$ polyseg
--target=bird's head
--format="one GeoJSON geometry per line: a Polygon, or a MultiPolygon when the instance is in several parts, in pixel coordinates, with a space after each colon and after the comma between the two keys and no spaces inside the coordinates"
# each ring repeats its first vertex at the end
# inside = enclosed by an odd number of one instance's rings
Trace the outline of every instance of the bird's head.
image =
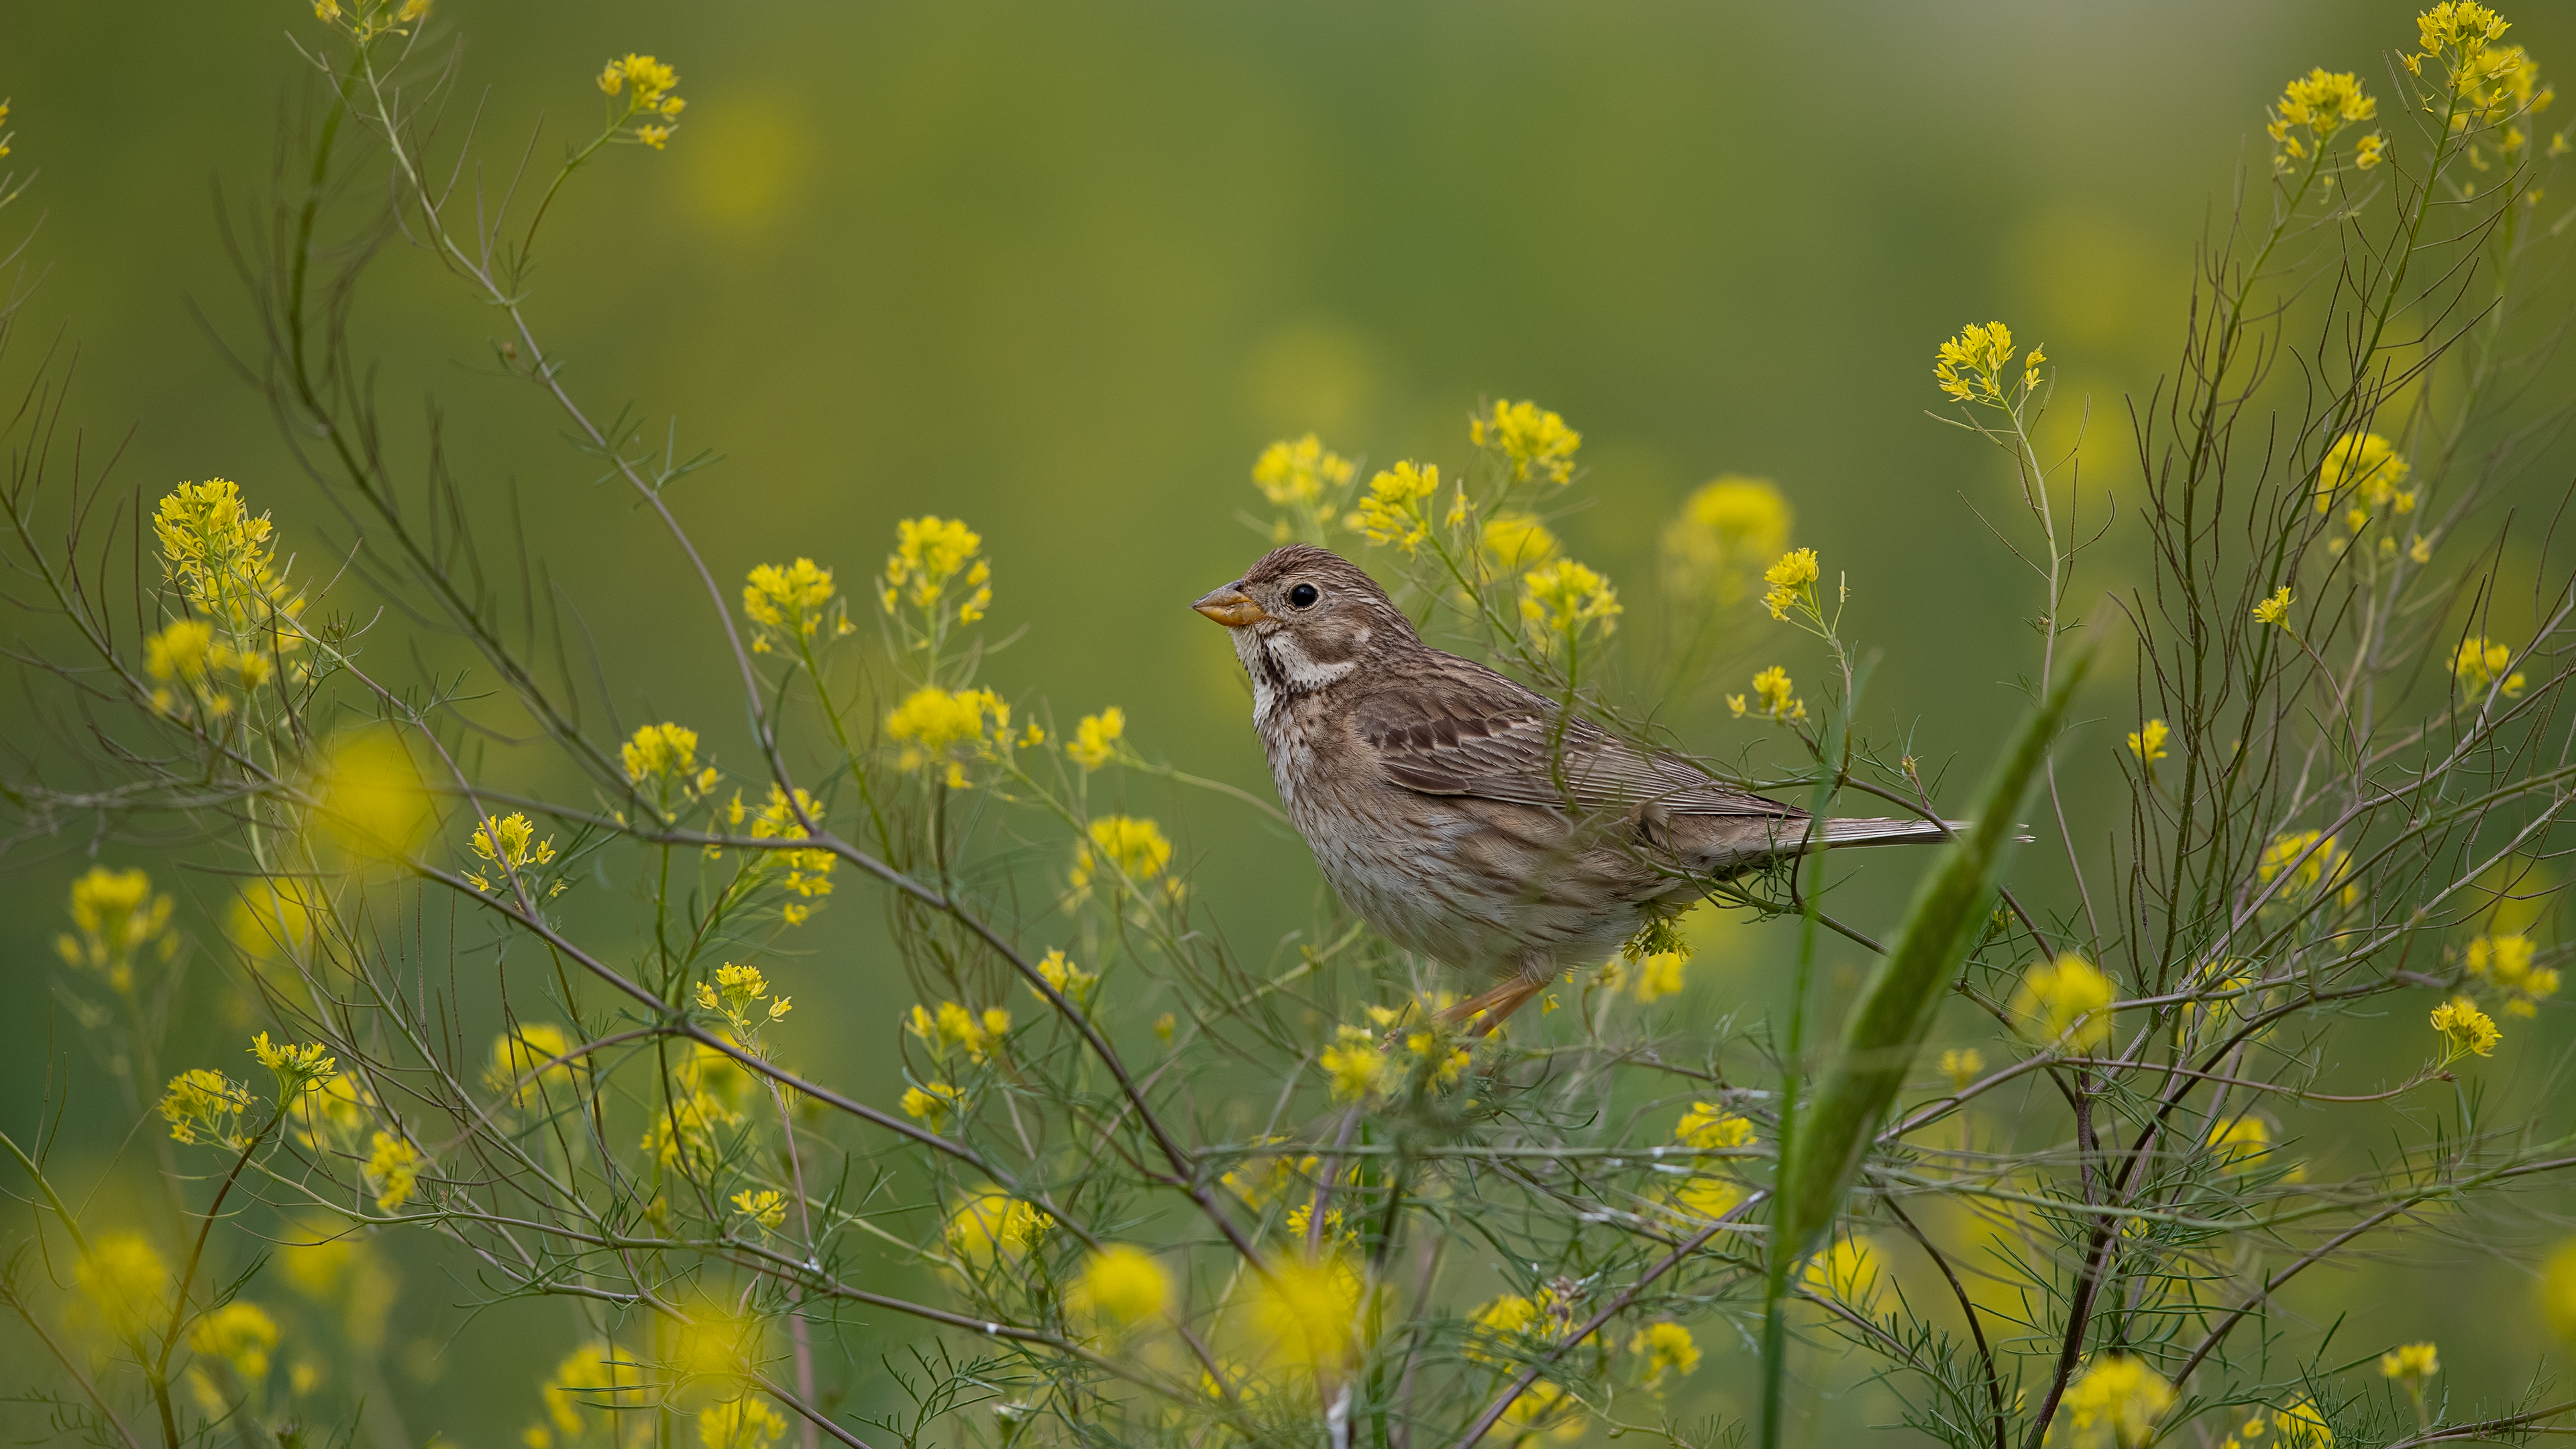
{"type": "Polygon", "coordinates": [[[1201,614],[1233,631],[1237,652],[1257,684],[1267,683],[1291,695],[1317,690],[1356,670],[1371,655],[1419,644],[1410,621],[1368,574],[1333,552],[1308,544],[1289,544],[1269,552],[1236,581],[1208,593],[1192,606],[1201,614]]]}

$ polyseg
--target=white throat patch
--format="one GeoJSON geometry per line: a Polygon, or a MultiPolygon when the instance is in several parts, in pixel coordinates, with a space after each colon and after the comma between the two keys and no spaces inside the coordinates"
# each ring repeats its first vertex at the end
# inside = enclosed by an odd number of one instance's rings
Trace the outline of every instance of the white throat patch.
{"type": "Polygon", "coordinates": [[[1313,661],[1287,631],[1279,630],[1265,636],[1260,643],[1295,692],[1306,693],[1323,688],[1349,675],[1359,667],[1356,659],[1327,664],[1313,661]]]}

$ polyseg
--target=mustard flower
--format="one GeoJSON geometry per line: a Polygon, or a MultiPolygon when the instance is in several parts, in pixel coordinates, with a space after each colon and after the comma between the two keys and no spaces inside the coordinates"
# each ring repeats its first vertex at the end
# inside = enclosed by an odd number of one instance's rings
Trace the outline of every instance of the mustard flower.
{"type": "MultiPolygon", "coordinates": [[[[2554,88],[2539,84],[2539,67],[2522,46],[2481,46],[2470,54],[2465,70],[2464,98],[2469,102],[2471,122],[2482,127],[2507,126],[2499,145],[2508,155],[2522,150],[2529,138],[2521,128],[2508,123],[2544,111],[2554,99],[2554,88]]],[[[2474,146],[2469,153],[2476,169],[2487,169],[2474,146]]]]}
{"type": "Polygon", "coordinates": [[[903,747],[897,764],[908,771],[936,763],[945,765],[947,785],[960,788],[966,783],[961,766],[952,756],[958,746],[980,746],[988,740],[986,720],[992,720],[992,738],[1008,740],[1010,708],[995,692],[984,689],[950,691],[929,685],[913,692],[886,717],[887,735],[903,747]]]}
{"type": "Polygon", "coordinates": [[[1417,1029],[1407,1034],[1404,1043],[1407,1054],[1425,1068],[1423,1079],[1432,1087],[1443,1090],[1453,1087],[1463,1078],[1472,1061],[1472,1053],[1447,1034],[1426,1029],[1417,1029]]]}
{"type": "Polygon", "coordinates": [[[922,1121],[933,1132],[944,1130],[944,1124],[951,1115],[963,1112],[967,1101],[966,1094],[960,1089],[947,1083],[930,1082],[906,1089],[899,1102],[901,1109],[906,1115],[922,1121]]]}
{"type": "Polygon", "coordinates": [[[1739,719],[1751,715],[1776,721],[1798,720],[1807,717],[1802,699],[1794,698],[1794,683],[1781,666],[1774,665],[1753,677],[1751,684],[1757,703],[1749,706],[1744,695],[1728,695],[1727,702],[1733,716],[1739,719]]]}
{"type": "Polygon", "coordinates": [[[327,1048],[318,1042],[301,1046],[286,1043],[272,1044],[264,1029],[256,1035],[249,1050],[262,1065],[270,1069],[278,1081],[280,1101],[290,1101],[299,1093],[319,1090],[336,1075],[336,1059],[326,1054],[327,1048]]]}
{"type": "Polygon", "coordinates": [[[672,1100],[639,1142],[639,1149],[650,1153],[664,1168],[677,1164],[683,1153],[701,1161],[715,1155],[717,1131],[738,1125],[742,1117],[709,1092],[699,1091],[672,1100]]]}
{"type": "Polygon", "coordinates": [[[900,600],[928,614],[953,602],[959,623],[975,623],[988,611],[992,598],[990,563],[979,557],[982,539],[961,520],[943,520],[933,514],[897,522],[897,547],[889,556],[879,582],[879,601],[887,613],[894,614],[900,600]]]}
{"type": "Polygon", "coordinates": [[[154,893],[148,873],[140,869],[119,872],[96,864],[71,884],[68,909],[77,932],[58,936],[57,951],[67,965],[101,974],[120,995],[133,989],[133,959],[147,947],[156,947],[166,959],[177,942],[168,932],[174,905],[170,896],[154,893]]]}
{"type": "Polygon", "coordinates": [[[573,1044],[562,1029],[549,1023],[524,1023],[495,1037],[484,1077],[486,1087],[522,1108],[549,1096],[557,1105],[567,1105],[573,1081],[573,1067],[568,1058],[573,1044]]]}
{"type": "Polygon", "coordinates": [[[764,1231],[773,1231],[780,1227],[786,1214],[786,1204],[783,1194],[776,1190],[754,1190],[746,1189],[734,1194],[731,1200],[738,1213],[749,1219],[764,1231]]]}
{"type": "Polygon", "coordinates": [[[979,1013],[953,1001],[943,1001],[934,1012],[915,1004],[907,1019],[906,1030],[925,1043],[935,1057],[944,1059],[953,1051],[962,1050],[973,1063],[983,1063],[1008,1033],[1011,1020],[1008,1010],[990,1007],[979,1013]]]}
{"type": "Polygon", "coordinates": [[[2128,748],[2142,764],[2150,767],[2155,763],[2168,757],[2169,752],[2164,748],[2171,731],[2165,721],[2158,718],[2146,721],[2139,731],[2129,733],[2127,737],[2128,748]]]}
{"type": "Polygon", "coordinates": [[[1360,1340],[1360,1313],[1365,1289],[1358,1270],[1342,1255],[1329,1251],[1317,1259],[1299,1255],[1276,1260],[1254,1287],[1252,1319],[1257,1341],[1275,1366],[1290,1371],[1312,1371],[1343,1366],[1360,1340]]]}
{"type": "Polygon", "coordinates": [[[1323,1050],[1318,1063],[1330,1080],[1334,1101],[1362,1101],[1385,1090],[1391,1076],[1386,1055],[1377,1045],[1373,1034],[1364,1028],[1345,1026],[1338,1028],[1336,1042],[1323,1050]]]}
{"type": "Polygon", "coordinates": [[[1076,844],[1074,863],[1067,880],[1076,900],[1085,898],[1103,863],[1112,867],[1129,882],[1141,885],[1160,877],[1171,859],[1172,847],[1153,820],[1117,815],[1093,818],[1087,830],[1087,839],[1076,844]]]}
{"type": "Polygon", "coordinates": [[[2027,970],[2011,1007],[2025,1037],[2043,1047],[2054,1047],[2080,1054],[2107,1048],[2112,1038],[2114,987],[2109,978],[2079,955],[2068,951],[2052,962],[2036,963],[2027,970]]]}
{"type": "Polygon", "coordinates": [[[1816,608],[1813,586],[1820,575],[1819,560],[1813,548],[1801,548],[1782,555],[1763,575],[1768,588],[1762,602],[1776,621],[1788,621],[1790,606],[1804,602],[1812,613],[1816,608]]]}
{"type": "Polygon", "coordinates": [[[1762,560],[1773,557],[1784,547],[1792,520],[1791,509],[1775,484],[1768,480],[1725,474],[1703,485],[1686,499],[1678,516],[1664,527],[1660,542],[1667,583],[1676,596],[1730,605],[1743,598],[1748,573],[1762,560]]]}
{"type": "Polygon", "coordinates": [[[736,1032],[750,1034],[760,1025],[782,1019],[792,1008],[792,998],[775,996],[757,1017],[751,1008],[771,990],[764,973],[755,965],[721,964],[712,982],[699,982],[695,994],[701,1009],[720,1011],[736,1032]]]}
{"type": "Polygon", "coordinates": [[[1650,1389],[1658,1387],[1668,1373],[1678,1376],[1688,1376],[1703,1357],[1688,1328],[1679,1323],[1665,1321],[1648,1324],[1630,1338],[1628,1353],[1643,1358],[1646,1368],[1645,1386],[1650,1389]]]}
{"type": "Polygon", "coordinates": [[[2440,1373],[2437,1346],[2430,1341],[2398,1346],[2380,1357],[2379,1368],[2384,1377],[2409,1381],[2411,1386],[2440,1373]]]}
{"type": "Polygon", "coordinates": [[[975,1266],[989,1265],[997,1256],[1025,1257],[1041,1236],[1055,1225],[1052,1217],[1032,1204],[990,1188],[969,1197],[947,1221],[942,1235],[951,1250],[975,1266]]]}
{"type": "Polygon", "coordinates": [[[1508,570],[1526,569],[1544,563],[1556,554],[1559,544],[1554,535],[1536,515],[1518,512],[1505,512],[1496,515],[1485,523],[1480,533],[1480,545],[1496,568],[1508,570]]]}
{"type": "Polygon", "coordinates": [[[2222,1170],[2235,1171],[2254,1165],[2271,1153],[2272,1145],[2269,1126],[2262,1120],[2251,1116],[2237,1116],[2214,1126],[2206,1141],[2222,1170]]]}
{"type": "Polygon", "coordinates": [[[2474,0],[2441,0],[2418,16],[2419,50],[2428,57],[2444,50],[2499,40],[2510,25],[2491,8],[2474,0]]]}
{"type": "Polygon", "coordinates": [[[341,1073],[317,1083],[292,1104],[289,1118],[296,1140],[310,1152],[340,1152],[373,1118],[373,1095],[349,1076],[341,1073]]]}
{"type": "Polygon", "coordinates": [[[2445,1040],[2444,1066],[2469,1055],[2490,1056],[2501,1038],[2501,1032],[2489,1016],[2467,997],[2455,997],[2431,1011],[2430,1024],[2445,1040]]]}
{"type": "Polygon", "coordinates": [[[641,726],[620,748],[621,765],[629,781],[637,785],[678,783],[693,796],[702,796],[713,788],[718,774],[712,766],[700,768],[695,754],[700,738],[694,730],[669,722],[641,726]]]}
{"type": "MultiPolygon", "coordinates": [[[[1292,1159],[1284,1154],[1250,1158],[1241,1165],[1222,1174],[1219,1184],[1240,1197],[1247,1206],[1257,1211],[1263,1209],[1283,1192],[1302,1183],[1305,1176],[1314,1172],[1319,1160],[1314,1154],[1292,1159]]],[[[1264,1145],[1281,1139],[1271,1137],[1263,1139],[1264,1145]]]]}
{"type": "Polygon", "coordinates": [[[742,595],[745,615],[754,623],[753,652],[770,652],[780,640],[800,648],[828,629],[832,638],[850,632],[851,626],[838,603],[832,571],[801,555],[788,565],[762,564],[749,571],[742,595]]]}
{"type": "Polygon", "coordinates": [[[223,1146],[237,1146],[243,1140],[238,1132],[240,1116],[254,1104],[248,1086],[211,1069],[199,1068],[182,1072],[171,1079],[157,1107],[161,1116],[170,1123],[172,1140],[193,1145],[202,1140],[223,1146]]]}
{"type": "Polygon", "coordinates": [[[275,627],[276,619],[299,616],[304,602],[275,572],[273,526],[267,514],[249,516],[237,484],[221,478],[183,483],[159,501],[152,523],[165,577],[198,613],[239,637],[259,630],[263,648],[289,653],[301,646],[296,632],[275,627]]]}
{"type": "Polygon", "coordinates": [[[119,1339],[136,1340],[158,1325],[167,1310],[171,1286],[170,1275],[159,1253],[139,1233],[117,1232],[95,1235],[74,1266],[75,1284],[99,1317],[100,1324],[119,1339]]]}
{"type": "Polygon", "coordinates": [[[1514,403],[1507,400],[1496,403],[1490,414],[1471,418],[1470,439],[1476,446],[1497,448],[1503,455],[1514,481],[1527,481],[1536,476],[1561,486],[1571,482],[1575,456],[1581,444],[1581,435],[1566,426],[1561,416],[1530,401],[1514,403]]]}
{"type": "Polygon", "coordinates": [[[1057,993],[1081,1008],[1087,1008],[1093,991],[1099,980],[1098,974],[1080,968],[1069,961],[1061,949],[1051,949],[1035,966],[1039,974],[1057,993]]]}
{"type": "Polygon", "coordinates": [[[1126,1329],[1161,1320],[1169,1311],[1173,1290],[1170,1275],[1150,1252],[1128,1244],[1111,1244],[1090,1254],[1067,1294],[1067,1303],[1075,1312],[1111,1328],[1126,1329]]]}
{"type": "Polygon", "coordinates": [[[1676,1126],[1673,1136],[1676,1142],[1706,1152],[1752,1147],[1757,1141],[1755,1127],[1749,1120],[1719,1104],[1694,1101],[1676,1126]]]}
{"type": "Polygon", "coordinates": [[[625,1402],[623,1394],[636,1392],[642,1371],[628,1356],[612,1349],[604,1339],[593,1339],[568,1353],[540,1389],[541,1399],[555,1431],[567,1437],[582,1435],[586,1424],[606,1425],[616,1422],[617,1414],[596,1405],[625,1402]]]}
{"type": "Polygon", "coordinates": [[[1962,1091],[1983,1072],[1985,1065],[1982,1053],[1973,1048],[1944,1050],[1939,1060],[1939,1070],[1950,1083],[1954,1092],[1962,1091]]]}
{"type": "Polygon", "coordinates": [[[369,1154],[363,1169],[368,1187],[374,1192],[378,1210],[389,1213],[396,1211],[412,1197],[423,1158],[416,1148],[393,1134],[379,1130],[372,1134],[369,1154]]]}
{"type": "Polygon", "coordinates": [[[159,683],[150,698],[155,711],[185,720],[200,703],[211,718],[228,716],[235,702],[221,690],[228,685],[254,690],[269,677],[269,660],[262,654],[241,652],[217,637],[214,626],[201,619],[179,619],[145,639],[147,673],[159,683]]]}
{"type": "Polygon", "coordinates": [[[2330,1426],[2312,1401],[2301,1397],[2272,1412],[2272,1429],[2276,1436],[2273,1449],[2331,1449],[2334,1441],[2330,1426]]]}
{"type": "Polygon", "coordinates": [[[746,1394],[742,1397],[716,1402],[698,1411],[695,1425],[703,1449],[762,1449],[784,1437],[789,1425],[766,1401],[746,1394]]]}
{"type": "Polygon", "coordinates": [[[1829,1247],[1809,1258],[1801,1271],[1801,1282],[1808,1292],[1866,1310],[1877,1291],[1882,1269],[1880,1256],[1867,1236],[1847,1235],[1836,1239],[1829,1247]]]}
{"type": "Polygon", "coordinates": [[[2576,1340],[2576,1238],[2561,1241],[2544,1262],[2537,1287],[2544,1317],[2556,1334],[2563,1339],[2576,1340]]]}
{"type": "MultiPolygon", "coordinates": [[[[2006,372],[2016,352],[2009,328],[1999,320],[1983,324],[1967,324],[1953,337],[1940,343],[1936,350],[1935,379],[1943,392],[1959,401],[2000,403],[2005,398],[2006,372]]],[[[2034,348],[2030,367],[2024,371],[2025,386],[2036,384],[2035,365],[2043,356],[2034,348]]]]}
{"type": "Polygon", "coordinates": [[[2290,79],[2280,100],[2270,108],[2266,131],[2275,144],[2275,169],[2286,170],[2290,161],[2321,152],[2332,138],[2348,127],[2375,118],[2376,101],[2365,93],[2354,73],[2331,73],[2317,67],[2306,76],[2290,79]]]}
{"type": "Polygon", "coordinates": [[[651,56],[630,53],[623,58],[610,60],[596,80],[604,94],[613,100],[624,91],[628,98],[623,111],[613,123],[621,139],[630,138],[659,150],[664,148],[687,102],[674,93],[679,79],[675,70],[651,56]]]}
{"type": "Polygon", "coordinates": [[[1560,559],[1523,574],[1520,610],[1523,617],[1547,631],[1543,638],[1575,639],[1586,626],[1598,622],[1604,635],[1612,631],[1623,609],[1608,578],[1578,562],[1560,559]]]}
{"type": "Polygon", "coordinates": [[[192,1328],[188,1342],[196,1353],[223,1361],[236,1377],[248,1384],[265,1380],[280,1332],[271,1315],[254,1303],[236,1299],[203,1315],[192,1328]]]}
{"type": "MultiPolygon", "coordinates": [[[[2399,490],[2411,471],[2411,466],[2386,439],[2374,432],[2347,433],[2328,449],[2320,463],[2315,510],[2325,514],[2348,491],[2358,502],[2374,509],[2398,500],[2399,490]]],[[[2411,511],[2414,496],[2408,494],[2402,511],[2411,511]]]]}
{"type": "Polygon", "coordinates": [[[1747,1192],[1738,1184],[1722,1176],[1697,1175],[1686,1179],[1673,1193],[1673,1205],[1686,1216],[1708,1220],[1721,1219],[1744,1201],[1747,1192]]]}
{"type": "Polygon", "coordinates": [[[2482,698],[2492,689],[2506,698],[2517,698],[2528,682],[2521,671],[2506,673],[2514,652],[2510,646],[2477,635],[2463,640],[2452,662],[2454,675],[2465,696],[2471,699],[2482,698]]]}
{"type": "Polygon", "coordinates": [[[1648,1004],[1668,996],[1678,995],[1683,989],[1684,966],[1687,958],[1679,952],[1657,952],[1645,956],[1638,961],[1633,993],[1639,1003],[1648,1004]]]}
{"type": "Polygon", "coordinates": [[[2138,1357],[2114,1353],[2096,1357],[2070,1382],[2064,1401],[2072,1428],[2079,1433],[2101,1429],[2118,1449],[2138,1449],[2149,1441],[2159,1419],[2172,1405],[2175,1395],[2172,1385],[2138,1357]]]}
{"type": "MultiPolygon", "coordinates": [[[[491,892],[511,874],[554,861],[556,854],[551,838],[537,839],[534,825],[524,813],[514,812],[498,819],[477,822],[469,841],[476,856],[496,867],[494,879],[473,870],[464,871],[464,878],[479,891],[491,892]]],[[[564,884],[558,881],[554,891],[559,892],[564,884]]]]}
{"type": "Polygon", "coordinates": [[[1074,739],[1065,746],[1065,754],[1084,770],[1095,770],[1104,767],[1116,754],[1123,735],[1125,721],[1122,708],[1111,706],[1096,714],[1083,717],[1077,726],[1074,739]]]}
{"type": "Polygon", "coordinates": [[[1360,499],[1356,510],[1345,519],[1344,526],[1360,532],[1375,544],[1395,544],[1411,555],[1429,535],[1430,521],[1422,503],[1440,490],[1438,466],[1406,460],[1372,477],[1368,494],[1360,499]]]}
{"type": "Polygon", "coordinates": [[[2513,933],[2474,938],[2464,950],[2467,974],[2492,985],[2504,998],[2504,1011],[2509,1015],[2528,1017],[2537,1015],[2536,1001],[2556,994],[2562,978],[2556,969],[2534,965],[2536,945],[2526,934],[2513,933]]]}
{"type": "Polygon", "coordinates": [[[1327,450],[1316,433],[1309,432],[1297,439],[1272,442],[1253,465],[1252,479],[1271,503],[1282,507],[1312,505],[1322,500],[1328,490],[1336,490],[1350,483],[1356,464],[1327,450]]]}
{"type": "Polygon", "coordinates": [[[2286,620],[2289,607],[2294,600],[2290,585],[2283,584],[2271,595],[2258,602],[2251,615],[2261,623],[2287,628],[2286,620]]]}

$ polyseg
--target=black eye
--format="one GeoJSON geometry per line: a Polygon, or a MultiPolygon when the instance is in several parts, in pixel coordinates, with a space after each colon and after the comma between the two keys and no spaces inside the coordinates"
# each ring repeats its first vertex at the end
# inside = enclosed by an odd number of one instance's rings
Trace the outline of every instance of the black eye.
{"type": "Polygon", "coordinates": [[[1287,597],[1292,606],[1300,609],[1311,607],[1319,599],[1319,591],[1314,585],[1307,583],[1299,583],[1290,590],[1287,597]]]}

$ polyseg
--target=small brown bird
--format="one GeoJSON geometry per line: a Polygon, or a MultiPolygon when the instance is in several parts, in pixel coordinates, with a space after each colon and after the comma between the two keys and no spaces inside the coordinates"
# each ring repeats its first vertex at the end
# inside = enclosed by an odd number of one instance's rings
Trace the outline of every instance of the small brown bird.
{"type": "MultiPolygon", "coordinates": [[[[1200,598],[1193,608],[1229,629],[1254,691],[1254,719],[1284,804],[1341,899],[1391,940],[1448,965],[1502,980],[1447,1014],[1489,1031],[1563,970],[1604,960],[1651,919],[1721,879],[1802,848],[1809,831],[1806,811],[1723,785],[1672,753],[1642,751],[1483,665],[1427,646],[1406,616],[1365,572],[1325,548],[1293,543],[1266,554],[1243,577],[1200,598]]],[[[1945,828],[1933,820],[1837,819],[1821,832],[1832,845],[1939,840],[1945,828]]]]}

